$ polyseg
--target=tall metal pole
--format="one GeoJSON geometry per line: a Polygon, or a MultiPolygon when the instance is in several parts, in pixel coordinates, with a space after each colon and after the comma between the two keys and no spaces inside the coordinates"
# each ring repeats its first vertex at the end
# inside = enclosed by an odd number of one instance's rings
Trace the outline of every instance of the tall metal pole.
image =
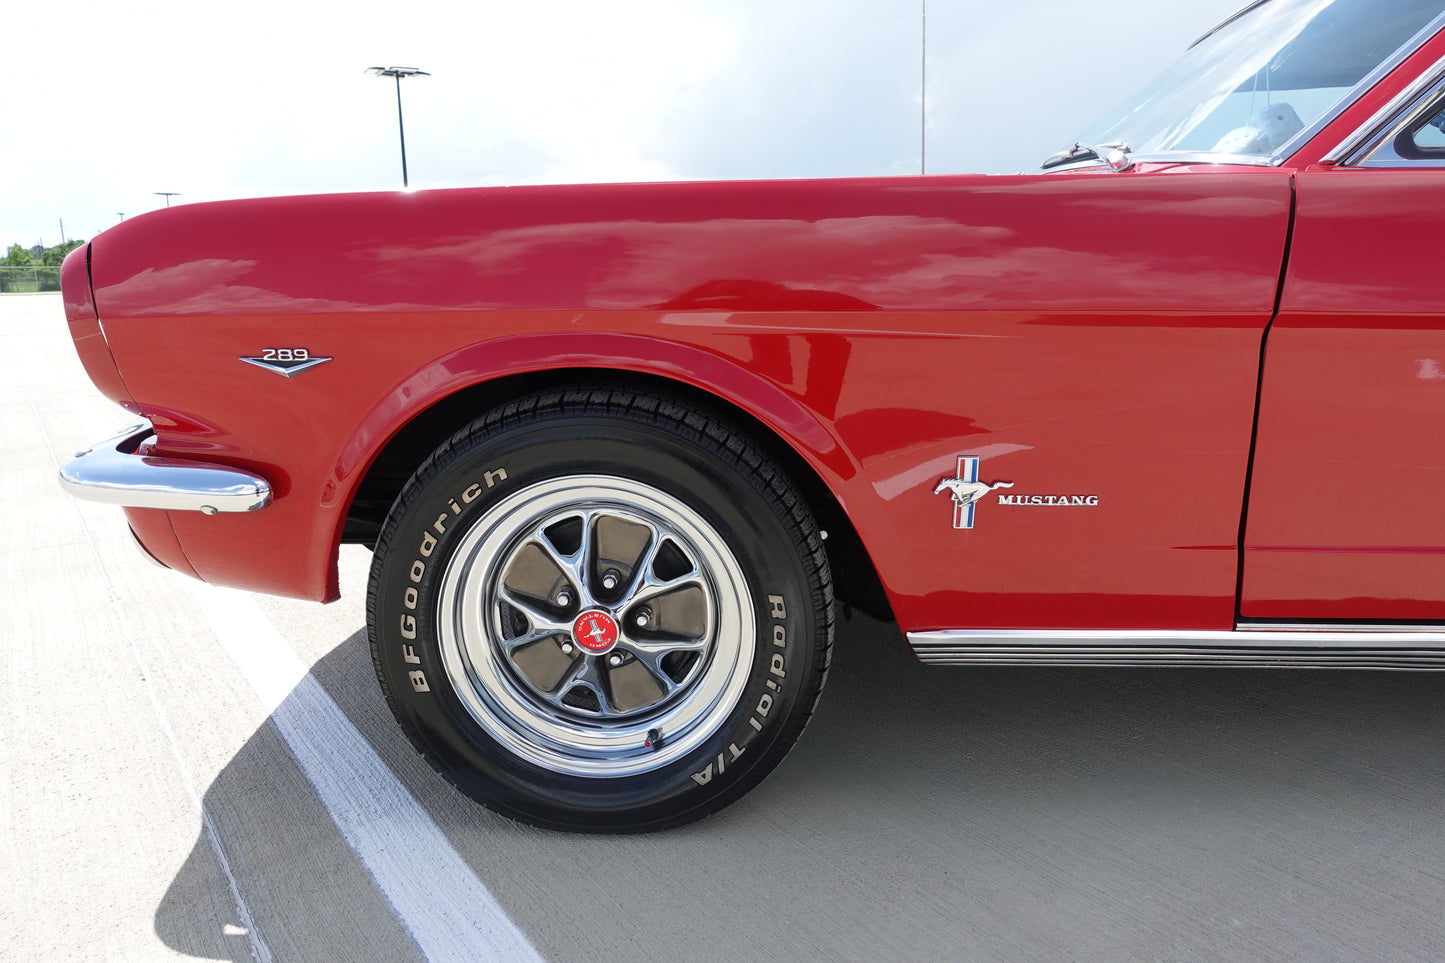
{"type": "Polygon", "coordinates": [[[408,187],[408,174],[407,169],[403,118],[400,82],[401,74],[397,72],[395,79],[398,113],[398,119],[403,177],[403,183],[404,189],[408,187]]]}
{"type": "Polygon", "coordinates": [[[423,76],[430,76],[427,72],[411,67],[379,67],[368,68],[365,72],[375,76],[390,77],[395,79],[403,179],[403,189],[409,187],[409,181],[406,158],[403,112],[400,82],[404,77],[423,76]]]}

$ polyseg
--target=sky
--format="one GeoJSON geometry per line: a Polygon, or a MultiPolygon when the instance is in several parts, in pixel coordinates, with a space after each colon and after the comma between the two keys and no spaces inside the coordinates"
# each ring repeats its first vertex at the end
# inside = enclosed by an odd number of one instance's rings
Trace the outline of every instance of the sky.
{"type": "Polygon", "coordinates": [[[165,205],[156,192],[178,192],[173,204],[262,195],[400,189],[401,176],[394,81],[365,74],[368,66],[415,66],[432,74],[402,81],[408,170],[412,189],[504,184],[919,174],[923,129],[928,173],[1032,171],[1167,66],[1199,35],[1243,5],[1244,0],[1101,4],[1094,0],[927,0],[927,57],[921,62],[923,0],[535,0],[529,3],[439,0],[259,0],[227,5],[185,0],[69,0],[7,8],[1,45],[11,81],[0,131],[0,246],[59,243],[61,236],[88,238],[126,217],[165,205]]]}

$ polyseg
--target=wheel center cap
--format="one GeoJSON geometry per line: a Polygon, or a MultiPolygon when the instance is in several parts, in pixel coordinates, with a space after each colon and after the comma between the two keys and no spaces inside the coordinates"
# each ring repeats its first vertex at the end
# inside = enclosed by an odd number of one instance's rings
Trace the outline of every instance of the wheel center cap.
{"type": "Polygon", "coordinates": [[[604,653],[612,648],[618,639],[619,631],[616,621],[607,613],[599,610],[592,610],[583,613],[574,622],[572,633],[574,640],[580,645],[592,653],[604,653]]]}

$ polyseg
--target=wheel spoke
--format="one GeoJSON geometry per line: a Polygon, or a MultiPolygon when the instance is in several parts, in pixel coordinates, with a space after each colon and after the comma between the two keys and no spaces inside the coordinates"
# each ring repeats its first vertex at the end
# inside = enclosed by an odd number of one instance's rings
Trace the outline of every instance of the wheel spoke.
{"type": "Polygon", "coordinates": [[[619,640],[618,647],[623,648],[640,659],[658,660],[672,652],[703,652],[707,647],[707,640],[702,638],[689,640],[679,639],[657,639],[641,640],[631,637],[619,640]]]}
{"type": "Polygon", "coordinates": [[[654,527],[649,525],[650,533],[649,542],[633,568],[630,581],[623,596],[622,605],[630,605],[639,600],[639,594],[656,582],[652,575],[653,568],[664,542],[664,536],[654,527]]]}
{"type": "Polygon", "coordinates": [[[652,601],[669,594],[691,587],[695,587],[707,593],[707,583],[700,573],[695,569],[676,578],[665,580],[655,579],[649,574],[644,582],[627,602],[628,607],[652,601]]]}
{"type": "Polygon", "coordinates": [[[547,555],[549,559],[561,572],[578,594],[578,603],[582,608],[591,607],[594,603],[587,574],[590,562],[595,551],[594,520],[596,512],[586,511],[577,515],[581,522],[580,544],[573,554],[566,554],[554,544],[547,532],[547,528],[555,527],[560,520],[549,521],[546,526],[540,526],[533,531],[532,538],[547,555]]]}
{"type": "Polygon", "coordinates": [[[594,715],[605,718],[617,715],[607,695],[606,686],[601,674],[600,659],[588,655],[577,658],[563,677],[549,690],[537,692],[547,701],[563,712],[570,713],[578,711],[577,707],[567,703],[566,698],[573,689],[579,685],[588,689],[598,701],[599,709],[594,715]]]}
{"type": "Polygon", "coordinates": [[[559,621],[536,600],[519,594],[509,589],[504,585],[499,585],[498,590],[499,598],[526,616],[530,625],[529,635],[540,637],[560,633],[565,634],[571,631],[571,621],[559,621]]]}
{"type": "Polygon", "coordinates": [[[632,564],[628,585],[624,589],[619,603],[624,606],[632,602],[637,592],[645,583],[664,541],[664,536],[655,525],[643,522],[648,534],[647,543],[632,564]]]}
{"type": "Polygon", "coordinates": [[[580,676],[586,671],[588,660],[585,656],[577,659],[552,689],[539,693],[544,696],[547,700],[560,708],[567,708],[562,701],[567,693],[578,681],[580,676]]]}
{"type": "Polygon", "coordinates": [[[618,647],[626,649],[651,675],[663,688],[663,699],[669,698],[682,687],[662,668],[661,662],[668,655],[675,652],[701,652],[705,647],[705,642],[700,640],[694,643],[639,643],[630,641],[618,647]]]}
{"type": "Polygon", "coordinates": [[[602,676],[601,657],[589,656],[579,660],[582,664],[580,670],[575,673],[565,689],[560,689],[559,696],[563,698],[574,685],[582,685],[588,688],[597,700],[599,705],[598,715],[605,718],[617,715],[608,696],[606,683],[602,676]]]}
{"type": "Polygon", "coordinates": [[[504,651],[510,655],[519,649],[530,644],[551,638],[556,638],[559,633],[554,630],[532,630],[513,637],[500,640],[500,644],[504,651]]]}
{"type": "Polygon", "coordinates": [[[587,599],[591,599],[591,582],[589,575],[594,567],[593,563],[597,549],[595,526],[596,512],[585,512],[582,517],[582,525],[581,542],[575,557],[573,566],[570,571],[579,589],[587,599]]]}
{"type": "Polygon", "coordinates": [[[678,684],[659,667],[646,660],[638,659],[639,664],[643,665],[664,691],[661,699],[668,699],[682,687],[678,684]]]}

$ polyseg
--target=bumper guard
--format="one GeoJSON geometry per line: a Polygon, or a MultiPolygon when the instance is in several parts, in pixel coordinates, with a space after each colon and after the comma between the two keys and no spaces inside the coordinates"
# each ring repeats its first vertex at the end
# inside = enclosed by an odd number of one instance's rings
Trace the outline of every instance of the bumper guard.
{"type": "Polygon", "coordinates": [[[271,486],[265,479],[249,471],[198,461],[158,457],[137,454],[138,447],[155,432],[149,420],[142,420],[125,428],[119,435],[79,453],[60,469],[60,486],[74,497],[128,507],[202,512],[211,516],[220,512],[248,512],[264,508],[271,500],[271,486]]]}

